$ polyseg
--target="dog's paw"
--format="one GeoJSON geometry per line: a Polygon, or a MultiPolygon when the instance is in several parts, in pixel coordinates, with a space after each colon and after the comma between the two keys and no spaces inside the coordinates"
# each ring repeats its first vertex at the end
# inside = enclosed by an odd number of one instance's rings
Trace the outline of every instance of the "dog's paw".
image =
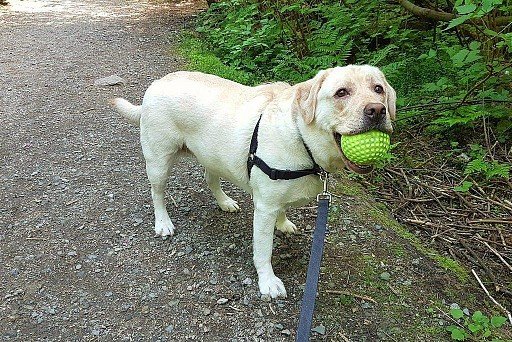
{"type": "Polygon", "coordinates": [[[293,234],[297,233],[297,228],[295,224],[289,220],[288,219],[284,219],[286,220],[281,224],[276,224],[276,229],[286,234],[293,234]]]}
{"type": "Polygon", "coordinates": [[[285,287],[282,281],[274,275],[273,276],[264,278],[260,278],[258,282],[260,293],[263,295],[267,295],[272,298],[276,298],[281,297],[286,298],[287,295],[285,287]]]}
{"type": "Polygon", "coordinates": [[[239,210],[240,210],[240,208],[237,202],[229,197],[222,201],[217,202],[222,210],[228,212],[235,212],[239,210]]]}
{"type": "Polygon", "coordinates": [[[155,235],[161,237],[165,239],[173,235],[174,234],[174,230],[175,228],[170,219],[168,220],[160,220],[155,222],[155,235]]]}

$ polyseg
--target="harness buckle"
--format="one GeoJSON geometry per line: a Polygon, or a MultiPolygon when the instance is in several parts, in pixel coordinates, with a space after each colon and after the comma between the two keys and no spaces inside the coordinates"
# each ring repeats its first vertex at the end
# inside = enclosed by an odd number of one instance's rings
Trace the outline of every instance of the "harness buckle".
{"type": "MultiPolygon", "coordinates": [[[[272,180],[277,180],[282,179],[282,178],[284,174],[282,170],[276,169],[271,169],[270,172],[269,178],[272,180]]],[[[288,171],[287,169],[286,171],[288,171]]]]}

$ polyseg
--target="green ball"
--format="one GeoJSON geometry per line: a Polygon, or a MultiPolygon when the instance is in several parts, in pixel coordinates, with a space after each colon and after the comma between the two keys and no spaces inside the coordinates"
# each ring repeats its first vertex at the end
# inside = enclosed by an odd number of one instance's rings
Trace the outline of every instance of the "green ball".
{"type": "Polygon", "coordinates": [[[373,130],[367,132],[355,135],[350,135],[342,136],[340,143],[341,143],[341,148],[347,159],[348,159],[354,163],[361,165],[370,165],[382,159],[388,151],[390,147],[390,136],[384,132],[373,130]]]}

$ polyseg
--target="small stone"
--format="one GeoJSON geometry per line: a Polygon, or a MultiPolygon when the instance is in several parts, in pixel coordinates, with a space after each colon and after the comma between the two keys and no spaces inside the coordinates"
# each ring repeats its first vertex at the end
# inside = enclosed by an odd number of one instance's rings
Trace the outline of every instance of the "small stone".
{"type": "Polygon", "coordinates": [[[312,329],[312,331],[317,333],[321,335],[324,335],[326,331],[325,325],[324,327],[322,324],[312,329]]]}
{"type": "Polygon", "coordinates": [[[180,299],[175,299],[173,300],[172,300],[167,304],[171,307],[179,306],[178,305],[180,301],[178,300],[180,299]]]}
{"type": "Polygon", "coordinates": [[[381,278],[379,279],[385,280],[386,280],[386,281],[390,279],[390,273],[386,272],[382,272],[384,273],[381,273],[379,277],[381,278]]]}
{"type": "Polygon", "coordinates": [[[166,332],[170,334],[171,333],[172,333],[174,329],[173,325],[168,325],[165,329],[166,332]]]}
{"type": "Polygon", "coordinates": [[[362,302],[361,304],[361,308],[365,309],[369,309],[373,307],[372,304],[371,304],[367,302],[362,302]]]}
{"type": "Polygon", "coordinates": [[[282,330],[284,328],[282,324],[276,323],[278,324],[274,324],[274,327],[279,330],[282,330]]]}
{"type": "Polygon", "coordinates": [[[206,316],[211,314],[211,310],[209,308],[205,308],[203,311],[203,314],[206,316]]]}
{"type": "Polygon", "coordinates": [[[454,303],[450,304],[450,309],[460,309],[460,307],[457,303],[454,303]]]}
{"type": "Polygon", "coordinates": [[[218,283],[217,279],[213,278],[209,280],[209,283],[213,285],[216,285],[218,283]]]}
{"type": "Polygon", "coordinates": [[[82,267],[82,265],[81,264],[77,264],[75,267],[76,270],[80,270],[82,267]]]}
{"type": "Polygon", "coordinates": [[[289,329],[285,329],[281,331],[281,334],[288,336],[292,335],[291,334],[290,330],[289,329]]]}
{"type": "Polygon", "coordinates": [[[146,305],[142,307],[142,310],[141,310],[143,314],[145,314],[149,313],[149,306],[146,305]]]}
{"type": "Polygon", "coordinates": [[[124,85],[127,81],[116,75],[112,75],[106,77],[100,78],[95,80],[94,83],[95,86],[105,86],[124,85]]]}
{"type": "Polygon", "coordinates": [[[256,332],[256,336],[260,336],[264,334],[265,330],[263,327],[260,327],[256,332]]]}
{"type": "Polygon", "coordinates": [[[247,286],[252,285],[253,282],[251,278],[245,278],[242,282],[243,285],[247,286]]]}
{"type": "Polygon", "coordinates": [[[470,314],[469,309],[468,308],[464,308],[463,311],[463,313],[467,316],[471,315],[470,314]]]}
{"type": "Polygon", "coordinates": [[[271,300],[271,296],[267,294],[263,294],[265,295],[261,295],[260,299],[264,302],[270,302],[271,300]]]}
{"type": "Polygon", "coordinates": [[[135,219],[134,217],[134,222],[136,222],[132,225],[134,226],[135,226],[135,227],[140,225],[141,223],[142,225],[143,219],[140,217],[136,217],[135,219]]]}
{"type": "Polygon", "coordinates": [[[186,275],[190,275],[191,273],[189,269],[188,268],[184,268],[183,271],[184,274],[186,275]]]}
{"type": "Polygon", "coordinates": [[[230,300],[226,298],[221,298],[217,300],[217,304],[221,305],[225,304],[230,300]]]}

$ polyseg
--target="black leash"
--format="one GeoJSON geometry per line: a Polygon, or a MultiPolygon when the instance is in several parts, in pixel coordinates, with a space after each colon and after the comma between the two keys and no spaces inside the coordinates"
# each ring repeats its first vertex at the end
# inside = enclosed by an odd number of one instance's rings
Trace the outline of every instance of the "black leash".
{"type": "Polygon", "coordinates": [[[324,182],[323,192],[317,196],[318,207],[317,212],[316,224],[313,236],[310,258],[302,303],[298,328],[297,329],[296,342],[309,342],[310,336],[316,297],[322,257],[324,246],[325,238],[327,231],[327,223],[328,213],[331,196],[327,190],[327,183],[328,177],[326,173],[321,176],[324,182]]]}

